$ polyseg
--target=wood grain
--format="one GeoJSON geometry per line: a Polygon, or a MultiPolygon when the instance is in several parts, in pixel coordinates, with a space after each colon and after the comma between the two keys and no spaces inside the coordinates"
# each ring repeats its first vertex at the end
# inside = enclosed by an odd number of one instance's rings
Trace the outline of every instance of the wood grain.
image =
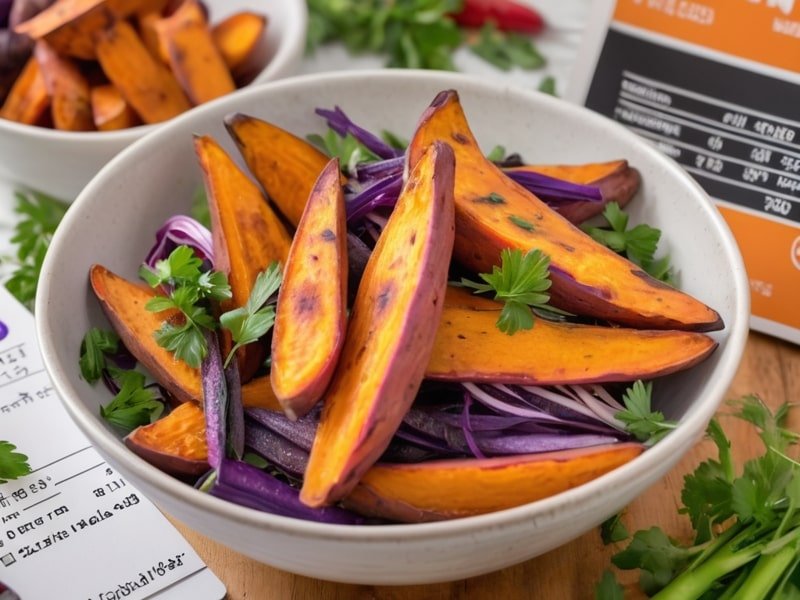
{"type": "MultiPolygon", "coordinates": [[[[258,563],[218,544],[180,524],[175,523],[206,562],[227,586],[230,600],[260,599],[269,600],[286,598],[332,600],[369,600],[508,599],[581,599],[594,597],[594,584],[608,566],[615,547],[603,547],[597,530],[592,530],[580,538],[558,549],[522,564],[489,575],[438,585],[398,587],[378,587],[335,584],[289,574],[258,563]]],[[[773,407],[787,401],[800,401],[800,348],[756,333],[750,333],[743,361],[726,398],[735,398],[755,392],[773,407]]],[[[691,535],[688,520],[676,513],[684,475],[713,453],[713,445],[705,440],[691,450],[674,470],[629,506],[624,520],[631,531],[657,524],[673,537],[686,539],[691,535]]],[[[724,414],[727,408],[723,405],[719,415],[733,443],[734,452],[739,464],[761,451],[758,440],[746,426],[724,414]]],[[[628,572],[616,573],[635,599],[635,574],[628,572]]],[[[793,429],[800,430],[800,412],[796,411],[789,422],[793,429]]]]}

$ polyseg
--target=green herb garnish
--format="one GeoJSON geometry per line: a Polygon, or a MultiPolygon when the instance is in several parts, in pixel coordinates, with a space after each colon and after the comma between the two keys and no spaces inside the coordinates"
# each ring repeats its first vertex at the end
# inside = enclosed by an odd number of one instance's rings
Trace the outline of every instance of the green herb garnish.
{"type": "Polygon", "coordinates": [[[617,582],[612,572],[606,569],[596,587],[595,596],[595,600],[624,600],[624,590],[621,585],[617,582]]]}
{"type": "Polygon", "coordinates": [[[615,514],[601,524],[601,539],[605,545],[622,541],[629,537],[629,533],[622,521],[622,513],[615,514]]]}
{"type": "Polygon", "coordinates": [[[486,196],[475,198],[475,202],[481,203],[498,204],[504,204],[505,200],[503,196],[495,192],[492,192],[486,196]]]}
{"type": "Polygon", "coordinates": [[[194,192],[192,205],[190,211],[192,217],[208,229],[212,229],[210,210],[208,202],[206,190],[203,186],[198,186],[194,192]]]}
{"type": "Polygon", "coordinates": [[[256,341],[267,333],[274,324],[275,316],[275,307],[271,304],[267,304],[280,287],[282,280],[282,271],[279,263],[273,262],[267,269],[258,275],[250,296],[245,306],[222,314],[220,318],[220,323],[222,327],[230,331],[235,344],[226,358],[224,365],[226,368],[238,348],[256,341]]]}
{"type": "Polygon", "coordinates": [[[474,289],[476,294],[494,292],[494,299],[505,303],[497,322],[497,328],[511,336],[519,330],[531,329],[534,324],[534,315],[531,309],[536,308],[557,312],[553,307],[548,306],[550,296],[546,292],[550,287],[549,268],[550,258],[539,250],[532,250],[524,254],[518,249],[504,249],[501,254],[501,267],[494,266],[492,273],[478,275],[486,283],[478,283],[463,278],[460,283],[465,287],[474,289]]]}
{"type": "Polygon", "coordinates": [[[338,158],[342,169],[350,173],[355,173],[358,165],[377,161],[381,159],[349,133],[343,137],[329,127],[324,135],[314,134],[307,135],[307,140],[323,152],[330,158],[338,158]]]}
{"type": "Polygon", "coordinates": [[[515,66],[528,70],[537,69],[543,67],[546,61],[536,48],[530,37],[515,33],[506,33],[499,31],[493,22],[487,22],[481,29],[477,40],[469,45],[472,52],[503,71],[507,71],[515,66]]]}
{"type": "Polygon", "coordinates": [[[162,414],[164,405],[156,391],[145,386],[145,376],[140,372],[133,370],[120,370],[113,367],[109,369],[113,377],[120,387],[120,391],[108,405],[100,407],[101,416],[115,426],[127,433],[139,426],[155,422],[162,414]]]}
{"type": "Polygon", "coordinates": [[[7,441],[0,441],[0,484],[4,484],[11,480],[15,480],[29,474],[31,471],[27,456],[19,452],[15,452],[16,446],[7,441]]]}
{"type": "Polygon", "coordinates": [[[119,338],[113,331],[106,331],[93,327],[86,334],[81,344],[79,364],[82,376],[87,382],[93,384],[101,378],[102,372],[106,367],[105,355],[114,353],[118,351],[119,342],[119,338]]]}
{"type": "Polygon", "coordinates": [[[623,396],[623,403],[626,409],[616,413],[615,417],[626,425],[626,430],[633,435],[640,441],[654,444],[675,428],[677,423],[665,419],[663,413],[651,409],[652,392],[652,381],[645,384],[638,379],[632,386],[627,389],[623,396]]]}
{"type": "Polygon", "coordinates": [[[556,89],[556,79],[552,76],[545,76],[541,81],[538,87],[538,91],[550,95],[557,96],[556,89]]]}
{"type": "Polygon", "coordinates": [[[208,300],[223,301],[232,298],[231,290],[224,273],[211,271],[201,271],[202,260],[195,256],[192,247],[180,246],[173,250],[168,258],[157,262],[154,270],[144,265],[138,273],[153,289],[164,285],[171,290],[168,296],[155,296],[144,307],[151,312],[160,312],[174,308],[182,313],[182,323],[171,320],[165,322],[154,334],[157,343],[174,354],[177,359],[182,360],[192,367],[197,369],[207,353],[207,346],[203,331],[216,329],[216,323],[207,306],[208,300]]]}
{"type": "Polygon", "coordinates": [[[519,217],[515,215],[509,215],[509,220],[515,225],[527,231],[532,232],[534,229],[534,225],[526,220],[519,217]]]}

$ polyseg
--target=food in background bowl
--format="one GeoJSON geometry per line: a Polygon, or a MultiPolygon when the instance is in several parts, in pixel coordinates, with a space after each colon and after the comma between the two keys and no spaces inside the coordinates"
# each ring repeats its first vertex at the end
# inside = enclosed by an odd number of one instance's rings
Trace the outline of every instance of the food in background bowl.
{"type": "MultiPolygon", "coordinates": [[[[597,116],[553,100],[509,88],[500,89],[456,75],[409,73],[371,73],[334,75],[289,81],[220,101],[179,118],[116,161],[88,187],[56,235],[43,271],[44,278],[37,304],[39,334],[47,367],[71,414],[109,460],[137,486],[177,518],[240,551],[281,568],[323,578],[374,583],[437,581],[487,572],[524,559],[571,539],[616,511],[665,472],[700,435],[729,382],[741,352],[746,326],[746,284],[732,239],[710,203],[679,168],[635,137],[597,116]],[[677,422],[672,432],[651,448],[606,474],[553,496],[512,508],[483,514],[434,523],[349,526],[286,517],[253,510],[207,495],[161,472],[131,452],[121,441],[119,432],[98,415],[110,398],[103,386],[90,387],[80,379],[76,366],[79,342],[90,327],[108,327],[87,280],[74,274],[88,271],[99,260],[110,271],[132,283],[137,278],[137,266],[152,245],[150,235],[171,217],[186,212],[199,179],[195,144],[216,160],[206,162],[218,190],[239,190],[244,173],[218,167],[237,152],[221,123],[233,110],[279,126],[299,137],[317,129],[311,121],[315,107],[341,105],[370,131],[412,132],[420,111],[444,86],[458,89],[471,130],[487,149],[498,142],[518,151],[532,164],[582,164],[603,157],[625,157],[642,172],[643,190],[627,207],[632,224],[646,222],[662,227],[673,263],[680,267],[681,289],[718,310],[727,327],[708,335],[719,348],[701,364],[660,379],[654,386],[653,407],[677,422]],[[203,137],[192,142],[194,132],[209,134],[203,137]],[[702,254],[703,265],[692,258],[702,254]]],[[[483,330],[512,341],[513,345],[480,345],[467,356],[480,369],[483,357],[513,368],[511,361],[522,355],[514,341],[546,331],[547,320],[537,317],[532,330],[520,330],[510,337],[495,326],[502,309],[490,297],[473,296],[460,289],[464,302],[441,306],[442,311],[453,308],[487,322],[483,330]],[[479,310],[488,303],[496,309],[479,310]]],[[[515,187],[507,183],[507,189],[482,189],[475,205],[485,216],[494,205],[515,211],[510,215],[497,211],[505,242],[527,236],[538,220],[513,197],[515,187]]],[[[582,272],[577,261],[565,268],[566,247],[551,253],[551,264],[562,267],[562,288],[569,272],[578,283],[614,270],[605,259],[582,272]]],[[[686,327],[709,328],[719,322],[715,314],[693,300],[669,317],[686,327]]],[[[243,478],[251,489],[262,485],[263,477],[251,477],[236,460],[220,471],[232,494],[240,492],[243,478]]],[[[387,315],[412,300],[404,278],[395,281],[397,294],[377,295],[387,315]]],[[[471,476],[459,497],[473,503],[493,500],[485,490],[499,489],[471,476]]],[[[394,228],[408,233],[386,247],[404,257],[395,267],[412,261],[410,230],[394,228]]],[[[438,496],[436,488],[454,483],[445,473],[429,471],[428,486],[410,488],[438,496]]],[[[372,395],[383,369],[360,369],[368,384],[353,396],[372,395]]],[[[392,320],[369,319],[388,356],[398,356],[388,345],[395,341],[380,328],[392,320]]],[[[455,177],[455,184],[497,186],[506,176],[502,173],[489,178],[455,177]]],[[[463,253],[487,247],[482,228],[473,245],[455,244],[457,261],[470,259],[463,253]]],[[[601,294],[592,310],[608,310],[608,304],[630,301],[630,295],[601,294]]],[[[473,147],[462,143],[468,134],[461,129],[445,136],[456,154],[473,147]]],[[[203,378],[197,375],[179,380],[190,384],[187,397],[199,398],[203,378]]],[[[415,190],[423,194],[433,180],[445,181],[424,168],[415,190]]],[[[633,343],[604,348],[616,357],[632,356],[633,343]]],[[[414,248],[428,247],[433,237],[419,227],[414,248]]],[[[488,172],[492,167],[480,154],[465,162],[488,172]]],[[[211,368],[218,375],[204,380],[221,389],[223,364],[211,368]]],[[[255,157],[264,157],[239,128],[238,136],[255,157]]],[[[466,277],[480,284],[477,274],[485,271],[480,266],[451,277],[466,277]]],[[[472,400],[469,419],[484,415],[483,402],[472,400]]],[[[651,288],[676,299],[685,297],[652,281],[651,288]]],[[[277,425],[291,423],[274,410],[254,413],[263,418],[282,417],[277,425]]],[[[452,98],[445,95],[433,108],[453,109],[452,98]]],[[[390,284],[381,268],[372,283],[390,284]]],[[[302,394],[287,395],[298,400],[293,409],[299,416],[302,394]]],[[[341,449],[349,449],[352,438],[343,434],[341,449]]],[[[434,174],[448,152],[432,161],[434,174]]],[[[395,211],[379,239],[391,232],[395,211]]],[[[359,349],[349,349],[346,334],[341,357],[359,349]]],[[[648,328],[658,327],[659,319],[650,314],[648,328]]],[[[480,463],[465,452],[460,462],[480,463]]],[[[703,339],[703,334],[680,332],[682,336],[703,339]]],[[[136,287],[153,297],[156,288],[136,287]]],[[[477,385],[470,394],[476,396],[487,390],[477,385]]],[[[285,155],[293,152],[288,146],[276,145],[285,155]]],[[[283,213],[290,212],[269,192],[283,213]]],[[[639,286],[651,281],[637,274],[639,286]]],[[[614,264],[631,264],[605,255],[614,264]]],[[[216,450],[226,447],[215,435],[216,450]]],[[[257,206],[265,206],[256,187],[257,206]]],[[[414,210],[415,219],[431,212],[414,210]]],[[[207,352],[224,364],[225,356],[207,352]]],[[[498,398],[506,406],[518,400],[498,398]]],[[[207,460],[215,452],[207,442],[207,460]]],[[[290,190],[291,177],[280,178],[290,190]]],[[[621,311],[632,324],[636,317],[621,311]]],[[[206,415],[223,414],[213,407],[206,415]]],[[[431,278],[432,285],[441,285],[441,279],[431,278]]],[[[528,493],[522,484],[512,489],[528,493]]],[[[360,480],[366,482],[374,465],[360,480]]],[[[357,300],[352,323],[359,314],[357,300]]],[[[380,351],[370,355],[384,361],[380,351]]],[[[376,427],[382,437],[388,428],[376,427]]],[[[447,245],[446,235],[436,243],[447,245]]],[[[409,284],[420,278],[408,276],[409,284]]]]}

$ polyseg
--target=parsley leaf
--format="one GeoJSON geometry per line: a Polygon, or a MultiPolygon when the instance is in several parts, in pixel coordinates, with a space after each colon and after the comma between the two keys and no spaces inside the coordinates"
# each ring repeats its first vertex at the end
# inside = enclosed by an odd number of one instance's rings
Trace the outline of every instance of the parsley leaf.
{"type": "Polygon", "coordinates": [[[377,161],[381,159],[359,141],[350,133],[343,137],[329,127],[324,135],[314,134],[309,134],[306,139],[330,158],[338,158],[343,169],[352,174],[356,172],[358,165],[377,161]]]}
{"type": "Polygon", "coordinates": [[[226,358],[224,365],[226,367],[239,348],[243,346],[256,341],[268,332],[274,324],[275,316],[274,306],[267,304],[280,287],[282,280],[282,271],[279,263],[273,262],[267,269],[258,275],[248,300],[245,306],[222,314],[220,318],[220,323],[223,328],[230,331],[235,344],[226,358]]]}
{"type": "Polygon", "coordinates": [[[15,213],[21,217],[15,228],[11,243],[18,247],[14,260],[16,267],[5,285],[9,292],[24,305],[32,310],[44,257],[56,228],[65,214],[68,207],[65,203],[43,194],[32,191],[16,191],[15,196],[16,200],[15,213]]]}
{"type": "Polygon", "coordinates": [[[523,255],[519,249],[504,249],[501,254],[501,267],[494,266],[492,273],[478,275],[486,283],[478,283],[463,278],[460,283],[465,287],[474,289],[476,294],[494,292],[494,300],[502,300],[505,304],[497,322],[497,328],[511,336],[518,330],[532,329],[534,323],[534,317],[531,308],[541,308],[549,311],[560,312],[548,305],[550,297],[546,292],[550,287],[549,268],[550,258],[539,250],[532,250],[523,255]]]}
{"type": "Polygon", "coordinates": [[[552,76],[547,76],[543,78],[538,87],[538,91],[547,94],[554,96],[557,96],[556,89],[556,79],[552,76]]]}
{"type": "Polygon", "coordinates": [[[161,415],[165,406],[155,390],[145,387],[145,376],[138,371],[113,369],[113,374],[120,386],[120,391],[108,405],[100,407],[101,416],[115,426],[127,433],[139,426],[155,422],[161,415]]]}
{"type": "Polygon", "coordinates": [[[619,584],[611,571],[605,570],[601,579],[598,583],[595,590],[595,600],[624,600],[624,591],[621,585],[619,584]]]}
{"type": "Polygon", "coordinates": [[[82,376],[88,383],[93,384],[101,378],[102,372],[106,367],[105,354],[111,354],[118,351],[119,343],[119,339],[115,332],[101,330],[97,328],[93,327],[86,333],[81,344],[79,364],[82,376]]]}
{"type": "Polygon", "coordinates": [[[528,70],[538,69],[545,65],[545,59],[537,50],[530,37],[515,33],[502,33],[493,22],[488,21],[481,29],[477,40],[470,44],[470,50],[475,54],[503,71],[507,71],[515,66],[528,70]]]}
{"type": "Polygon", "coordinates": [[[652,387],[652,381],[645,384],[638,379],[632,386],[627,389],[623,396],[623,403],[626,409],[616,413],[615,417],[626,425],[626,430],[633,435],[640,441],[654,444],[677,426],[676,422],[666,420],[663,414],[659,411],[653,411],[651,407],[652,387]]]}
{"type": "Polygon", "coordinates": [[[28,461],[28,457],[21,453],[15,452],[16,446],[7,441],[0,441],[0,484],[4,484],[11,480],[15,480],[28,474],[32,471],[28,461]]]}
{"type": "Polygon", "coordinates": [[[691,556],[690,552],[671,539],[658,527],[653,527],[649,529],[636,532],[630,544],[621,552],[615,555],[612,559],[613,564],[619,568],[628,570],[637,568],[642,569],[640,583],[643,589],[649,594],[661,589],[669,583],[674,577],[686,564],[691,556]]]}
{"type": "Polygon", "coordinates": [[[621,520],[623,513],[619,513],[609,518],[601,524],[601,538],[605,546],[613,543],[623,541],[629,537],[629,532],[621,520]]]}

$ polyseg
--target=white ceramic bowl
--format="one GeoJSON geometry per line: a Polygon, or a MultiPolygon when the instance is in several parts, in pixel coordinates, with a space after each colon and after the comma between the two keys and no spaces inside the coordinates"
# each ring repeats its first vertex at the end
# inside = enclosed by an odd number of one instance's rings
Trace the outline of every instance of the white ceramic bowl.
{"type": "Polygon", "coordinates": [[[163,509],[195,529],[243,553],[281,569],[323,579],[370,584],[408,584],[450,580],[485,573],[531,558],[577,537],[626,505],[664,475],[698,439],[729,385],[740,360],[748,328],[749,298],[742,259],[728,228],[705,194],[678,165],[614,122],[546,95],[491,84],[456,74],[388,71],[335,74],[286,80],[242,92],[178,118],[120,154],[85,188],[56,234],[46,260],[36,306],[38,334],[45,364],[70,414],[100,452],[116,468],[163,509]],[[707,361],[687,372],[658,381],[656,402],[669,417],[682,419],[679,427],[663,441],[628,464],[581,487],[535,503],[487,515],[433,524],[353,527],[318,524],[261,513],[213,498],[169,477],[131,453],[98,415],[99,404],[110,401],[106,389],[90,387],[78,377],[79,341],[91,325],[107,326],[87,282],[88,267],[98,261],[124,276],[135,278],[137,266],[152,242],[154,230],[169,216],[188,209],[193,189],[201,181],[192,145],[192,133],[211,133],[235,154],[221,121],[225,115],[236,110],[276,122],[301,136],[325,128],[313,108],[339,105],[363,126],[410,136],[421,113],[440,89],[457,88],[477,138],[485,149],[499,143],[522,154],[530,162],[582,162],[625,157],[643,173],[642,195],[631,204],[632,217],[662,227],[668,248],[679,269],[683,288],[719,311],[728,327],[714,335],[721,345],[707,361]]]}
{"type": "MultiPolygon", "coordinates": [[[[163,124],[145,125],[118,131],[100,132],[68,132],[21,124],[0,118],[0,179],[33,188],[71,202],[88,182],[109,160],[126,147],[163,124]]],[[[242,10],[252,10],[268,15],[267,40],[269,62],[249,86],[286,77],[295,73],[302,59],[305,47],[307,23],[307,10],[305,0],[206,0],[212,24],[242,10]]]]}

